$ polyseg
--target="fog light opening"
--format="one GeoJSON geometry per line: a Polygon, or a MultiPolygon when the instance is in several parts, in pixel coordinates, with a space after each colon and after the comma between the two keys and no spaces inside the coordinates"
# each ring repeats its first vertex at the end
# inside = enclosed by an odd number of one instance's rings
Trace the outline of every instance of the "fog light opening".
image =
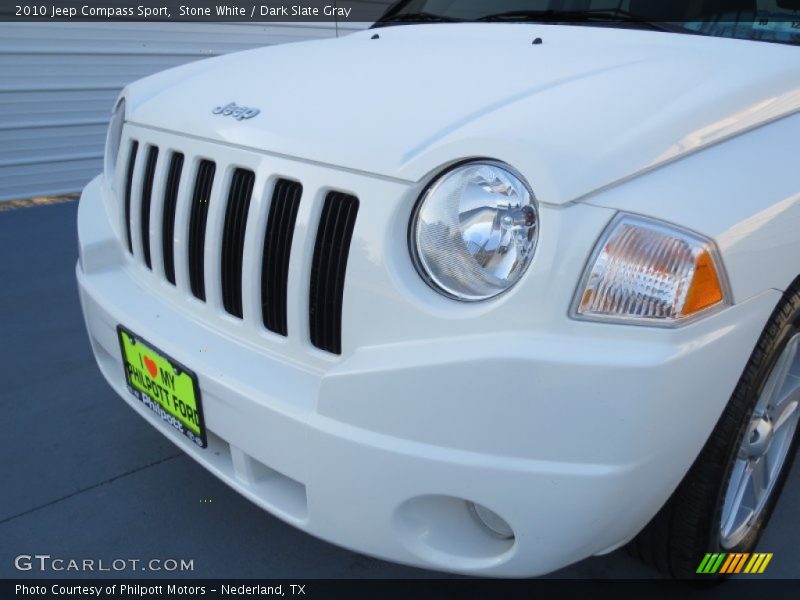
{"type": "Polygon", "coordinates": [[[504,519],[494,512],[484,506],[471,502],[467,502],[468,507],[470,512],[476,520],[488,533],[497,538],[505,540],[510,540],[516,538],[511,527],[504,519]]]}

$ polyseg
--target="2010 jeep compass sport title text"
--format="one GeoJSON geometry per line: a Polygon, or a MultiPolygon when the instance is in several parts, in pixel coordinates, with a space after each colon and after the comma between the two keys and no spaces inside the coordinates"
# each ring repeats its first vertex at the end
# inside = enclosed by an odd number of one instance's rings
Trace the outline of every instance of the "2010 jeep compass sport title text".
{"type": "Polygon", "coordinates": [[[262,508],[311,534],[368,554],[434,569],[497,576],[537,575],[626,544],[674,577],[692,576],[706,552],[747,552],[754,548],[779,496],[798,443],[800,388],[800,195],[795,149],[800,133],[800,39],[784,16],[799,6],[797,0],[741,1],[410,1],[397,3],[373,28],[341,39],[277,46],[195,62],[128,85],[116,104],[107,139],[105,173],[86,186],[80,202],[78,283],[89,336],[103,376],[132,407],[207,469],[262,508]]]}

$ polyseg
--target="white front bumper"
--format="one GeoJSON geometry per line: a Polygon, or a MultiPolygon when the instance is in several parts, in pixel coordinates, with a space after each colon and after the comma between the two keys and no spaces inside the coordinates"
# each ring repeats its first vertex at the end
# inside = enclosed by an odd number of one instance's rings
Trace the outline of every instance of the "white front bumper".
{"type": "MultiPolygon", "coordinates": [[[[81,257],[77,272],[82,303],[92,347],[105,378],[130,405],[202,465],[264,509],[313,535],[367,554],[430,568],[476,574],[522,576],[545,573],[626,542],[657,512],[692,463],[718,418],[779,295],[769,292],[679,330],[667,330],[569,321],[564,302],[541,327],[426,338],[391,343],[359,345],[335,361],[297,362],[205,323],[172,299],[161,296],[123,249],[108,216],[97,179],[84,189],[79,214],[81,257]],[[201,450],[172,431],[127,392],[115,329],[120,323],[198,373],[210,447],[201,450]],[[471,517],[464,500],[479,502],[503,517],[515,531],[512,541],[493,538],[471,517]]],[[[574,281],[568,281],[567,290],[541,294],[546,302],[570,297],[574,281]]],[[[554,271],[536,277],[562,285],[554,271]]],[[[559,266],[579,274],[581,265],[573,261],[559,266]]],[[[543,239],[540,266],[547,263],[547,240],[543,239]]],[[[459,320],[487,318],[477,309],[459,320]]]]}

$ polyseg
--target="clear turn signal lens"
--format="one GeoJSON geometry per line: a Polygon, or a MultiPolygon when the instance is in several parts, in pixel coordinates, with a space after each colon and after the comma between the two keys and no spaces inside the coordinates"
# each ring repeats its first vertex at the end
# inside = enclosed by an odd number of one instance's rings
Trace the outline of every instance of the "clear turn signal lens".
{"type": "Polygon", "coordinates": [[[582,282],[573,309],[574,315],[581,318],[647,323],[667,326],[677,324],[688,318],[726,302],[724,280],[713,243],[694,234],[649,219],[625,215],[615,220],[601,240],[582,282]]]}

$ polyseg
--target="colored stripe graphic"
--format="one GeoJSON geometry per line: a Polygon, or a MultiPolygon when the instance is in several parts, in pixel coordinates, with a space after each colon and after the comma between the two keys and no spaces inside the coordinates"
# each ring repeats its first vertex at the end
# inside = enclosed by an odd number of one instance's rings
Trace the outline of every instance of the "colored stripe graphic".
{"type": "Polygon", "coordinates": [[[773,553],[767,553],[765,557],[765,558],[761,564],[760,570],[758,571],[759,573],[760,574],[764,572],[767,566],[772,559],[773,555],[773,553]]]}
{"type": "Polygon", "coordinates": [[[726,553],[707,553],[696,572],[704,574],[716,574],[726,556],[726,553]]]}
{"type": "Polygon", "coordinates": [[[720,570],[720,573],[725,574],[730,574],[737,573],[741,570],[750,554],[748,553],[730,553],[727,559],[720,570]]]}
{"type": "Polygon", "coordinates": [[[707,553],[704,557],[697,569],[696,573],[701,574],[737,574],[743,572],[747,574],[762,574],[773,557],[773,553],[707,553]]]}
{"type": "Polygon", "coordinates": [[[738,555],[734,553],[728,555],[720,570],[721,573],[729,573],[731,565],[738,559],[738,555]]]}
{"type": "Polygon", "coordinates": [[[755,553],[745,568],[744,573],[758,574],[763,573],[767,565],[771,561],[773,554],[771,553],[755,553]]]}
{"type": "Polygon", "coordinates": [[[707,565],[710,560],[711,554],[707,553],[706,553],[704,558],[701,562],[696,571],[696,573],[700,574],[701,573],[706,573],[706,569],[707,565]]]}
{"type": "Polygon", "coordinates": [[[733,572],[737,574],[741,572],[746,562],[750,555],[749,553],[743,553],[740,558],[733,572]]]}

